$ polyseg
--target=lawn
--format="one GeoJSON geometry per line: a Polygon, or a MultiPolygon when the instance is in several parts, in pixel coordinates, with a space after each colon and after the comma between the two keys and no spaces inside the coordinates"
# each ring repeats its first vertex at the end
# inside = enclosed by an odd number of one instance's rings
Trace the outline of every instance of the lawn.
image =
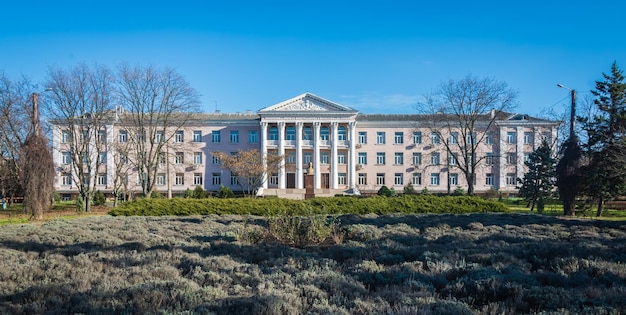
{"type": "Polygon", "coordinates": [[[343,238],[340,243],[294,248],[249,236],[264,233],[268,222],[262,217],[224,216],[152,217],[121,217],[101,216],[51,220],[40,224],[11,224],[0,227],[0,314],[111,314],[464,314],[618,314],[626,312],[626,223],[553,217],[530,214],[441,214],[437,215],[347,215],[338,217],[343,238]]]}

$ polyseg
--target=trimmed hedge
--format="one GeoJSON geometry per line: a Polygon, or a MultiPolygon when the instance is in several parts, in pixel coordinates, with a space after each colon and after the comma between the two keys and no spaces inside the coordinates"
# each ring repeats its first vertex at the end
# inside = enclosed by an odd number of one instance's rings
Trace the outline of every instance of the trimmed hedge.
{"type": "Polygon", "coordinates": [[[402,213],[449,213],[506,212],[507,208],[503,203],[474,196],[443,196],[421,195],[405,195],[396,197],[386,197],[380,196],[364,198],[352,197],[321,197],[304,200],[295,200],[276,198],[253,199],[249,198],[221,199],[216,198],[202,199],[184,199],[180,198],[168,199],[141,199],[123,204],[108,213],[114,216],[153,216],[174,215],[178,216],[189,215],[229,214],[266,216],[283,215],[338,214],[364,214],[373,213],[377,214],[402,213]]]}

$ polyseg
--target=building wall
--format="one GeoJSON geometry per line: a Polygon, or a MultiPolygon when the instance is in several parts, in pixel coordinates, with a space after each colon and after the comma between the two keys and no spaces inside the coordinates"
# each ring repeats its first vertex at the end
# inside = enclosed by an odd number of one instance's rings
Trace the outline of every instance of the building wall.
{"type": "MultiPolygon", "coordinates": [[[[443,144],[433,143],[431,130],[410,121],[357,121],[354,133],[349,129],[355,125],[348,120],[337,122],[337,128],[346,128],[345,140],[339,140],[336,147],[337,155],[333,155],[332,140],[339,136],[332,134],[331,117],[319,125],[329,127],[329,140],[320,142],[320,157],[315,156],[315,138],[301,141],[302,154],[299,163],[293,159],[297,156],[297,142],[289,139],[290,128],[302,122],[302,128],[313,127],[316,121],[288,120],[284,123],[270,121],[266,126],[267,138],[264,145],[262,139],[262,119],[255,115],[225,116],[215,115],[200,122],[196,121],[183,128],[183,142],[172,141],[169,146],[168,163],[160,165],[158,173],[165,177],[165,181],[156,186],[157,192],[166,193],[170,188],[175,195],[200,184],[207,191],[216,191],[223,185],[239,191],[239,186],[231,183],[231,174],[213,160],[211,153],[216,151],[229,152],[254,149],[261,150],[265,147],[268,153],[285,152],[284,174],[269,174],[267,189],[283,190],[289,188],[302,188],[303,182],[293,181],[291,173],[303,175],[308,166],[309,158],[319,169],[319,188],[335,187],[338,193],[354,188],[362,192],[376,192],[383,184],[400,192],[407,184],[412,183],[416,191],[425,189],[437,193],[453,192],[458,186],[467,191],[466,179],[462,172],[450,159],[443,144]],[[279,126],[285,129],[279,133],[279,140],[275,140],[269,130],[279,126]],[[421,132],[421,143],[413,140],[415,132],[421,132]],[[183,155],[183,163],[176,163],[176,152],[183,155]],[[414,154],[421,154],[421,163],[414,163],[414,154]],[[351,149],[355,152],[352,165],[351,149]],[[199,138],[194,139],[194,132],[199,133],[199,138]],[[194,160],[195,155],[201,157],[201,161],[194,160]],[[215,138],[214,133],[219,133],[219,141],[215,138]],[[438,162],[432,156],[439,154],[438,162]],[[449,182],[451,175],[456,182],[449,182]],[[377,161],[379,155],[385,158],[377,161]],[[419,173],[421,180],[416,180],[419,173]]],[[[488,132],[492,141],[480,143],[476,157],[479,161],[474,190],[479,193],[494,189],[507,194],[516,194],[516,178],[523,178],[525,157],[539,145],[542,137],[556,138],[556,123],[526,121],[500,121],[488,131],[479,131],[479,137],[488,132]]],[[[58,172],[55,187],[62,194],[77,193],[75,178],[69,186],[63,176],[71,168],[63,163],[63,153],[70,149],[62,140],[63,126],[55,126],[53,134],[54,158],[58,172]]],[[[113,145],[106,145],[106,163],[99,168],[94,180],[98,181],[98,175],[108,178],[96,188],[107,193],[111,191],[116,169],[112,151],[113,145]]],[[[118,141],[121,128],[114,123],[106,127],[106,142],[113,143],[118,141]]],[[[130,190],[141,192],[136,169],[131,168],[126,172],[130,190]]],[[[442,132],[440,142],[449,141],[450,134],[442,132]]]]}

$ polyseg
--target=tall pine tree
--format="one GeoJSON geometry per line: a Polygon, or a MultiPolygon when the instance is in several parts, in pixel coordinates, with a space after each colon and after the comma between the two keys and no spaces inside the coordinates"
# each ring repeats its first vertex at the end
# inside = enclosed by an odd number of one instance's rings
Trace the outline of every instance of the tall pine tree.
{"type": "Polygon", "coordinates": [[[599,217],[602,213],[604,201],[623,195],[626,191],[626,88],[623,73],[614,61],[610,74],[603,73],[604,81],[596,81],[596,90],[591,91],[595,98],[594,103],[597,108],[596,114],[591,117],[579,118],[587,135],[587,143],[582,146],[588,163],[582,168],[584,179],[583,193],[596,200],[598,207],[597,213],[599,217]]]}
{"type": "Polygon", "coordinates": [[[523,179],[517,179],[520,184],[519,191],[520,196],[525,198],[531,205],[531,212],[537,205],[537,211],[542,212],[544,209],[545,199],[551,195],[555,185],[556,167],[556,159],[552,156],[552,151],[549,144],[544,140],[540,146],[533,152],[529,156],[528,161],[524,162],[528,169],[523,179]]]}

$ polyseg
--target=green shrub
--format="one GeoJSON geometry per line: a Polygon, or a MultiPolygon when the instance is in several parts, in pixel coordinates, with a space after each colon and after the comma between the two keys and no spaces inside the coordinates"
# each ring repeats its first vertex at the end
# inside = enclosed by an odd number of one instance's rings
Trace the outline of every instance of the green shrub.
{"type": "Polygon", "coordinates": [[[106,198],[103,192],[99,190],[97,190],[94,194],[92,198],[92,204],[95,206],[100,206],[105,204],[106,200],[106,198]]]}
{"type": "Polygon", "coordinates": [[[465,195],[465,191],[461,186],[457,186],[457,187],[454,191],[452,195],[456,196],[460,196],[465,195]]]}
{"type": "Polygon", "coordinates": [[[417,192],[411,182],[410,182],[404,187],[403,192],[405,194],[417,194],[417,192]]]}
{"type": "Polygon", "coordinates": [[[221,185],[216,195],[217,198],[234,198],[235,196],[234,192],[228,187],[221,185]]]}
{"type": "Polygon", "coordinates": [[[191,195],[192,198],[199,199],[207,198],[208,196],[208,194],[201,186],[197,185],[191,195]]]}
{"type": "Polygon", "coordinates": [[[381,196],[390,197],[396,195],[395,191],[392,190],[394,189],[390,189],[386,186],[384,185],[378,190],[377,195],[381,196]]]}
{"type": "Polygon", "coordinates": [[[221,199],[217,198],[197,199],[185,199],[181,198],[167,199],[139,199],[135,201],[124,203],[110,212],[111,215],[144,215],[149,216],[172,215],[190,215],[229,214],[270,216],[285,215],[340,214],[358,214],[423,213],[464,213],[487,212],[506,212],[507,208],[503,203],[474,196],[445,196],[423,195],[404,195],[393,198],[379,196],[363,198],[329,197],[319,197],[306,200],[294,200],[279,198],[239,198],[221,199]]]}
{"type": "Polygon", "coordinates": [[[326,215],[314,215],[300,216],[280,215],[269,219],[268,236],[268,240],[274,240],[282,244],[300,248],[312,245],[316,245],[328,242],[332,242],[336,244],[340,243],[343,239],[343,233],[339,230],[337,218],[332,218],[328,219],[326,215]]]}

